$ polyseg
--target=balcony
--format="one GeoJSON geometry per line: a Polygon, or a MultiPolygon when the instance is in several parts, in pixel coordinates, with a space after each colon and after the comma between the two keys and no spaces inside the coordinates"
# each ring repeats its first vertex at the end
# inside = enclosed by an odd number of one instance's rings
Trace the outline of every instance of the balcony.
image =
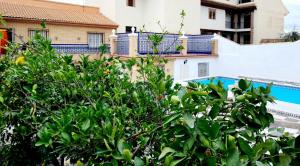
{"type": "Polygon", "coordinates": [[[226,21],[225,24],[225,28],[228,29],[234,29],[234,23],[231,21],[226,21]]]}
{"type": "MultiPolygon", "coordinates": [[[[178,46],[182,46],[182,42],[180,38],[182,36],[179,34],[164,34],[162,42],[157,46],[156,45],[157,51],[154,50],[153,42],[149,40],[149,36],[155,33],[149,33],[143,32],[145,33],[136,33],[137,37],[136,41],[137,45],[134,45],[135,49],[131,49],[137,51],[135,55],[144,56],[150,54],[155,54],[167,56],[182,56],[181,50],[178,50],[178,46]]],[[[186,50],[186,55],[192,55],[190,56],[200,55],[213,55],[213,48],[212,41],[213,35],[186,35],[186,46],[184,47],[186,50]]],[[[114,50],[110,52],[115,55],[124,56],[132,56],[130,53],[131,44],[129,39],[128,34],[120,33],[122,34],[117,34],[117,38],[115,44],[112,48],[114,48],[114,50]]],[[[162,35],[161,33],[157,35],[162,35]]]]}
{"type": "Polygon", "coordinates": [[[249,21],[242,21],[240,22],[238,27],[240,28],[238,29],[246,29],[251,28],[251,22],[249,21]]]}

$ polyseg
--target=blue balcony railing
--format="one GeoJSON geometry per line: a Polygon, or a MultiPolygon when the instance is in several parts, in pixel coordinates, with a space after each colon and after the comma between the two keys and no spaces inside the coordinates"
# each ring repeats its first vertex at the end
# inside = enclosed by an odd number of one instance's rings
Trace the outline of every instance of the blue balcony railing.
{"type": "Polygon", "coordinates": [[[99,53],[99,48],[92,48],[88,46],[90,45],[86,44],[52,44],[52,46],[58,53],[73,54],[92,54],[99,53]]]}
{"type": "Polygon", "coordinates": [[[127,33],[123,33],[121,34],[122,33],[118,34],[118,37],[116,43],[117,41],[117,47],[116,51],[118,55],[128,55],[129,53],[129,37],[127,33]]]}
{"type": "Polygon", "coordinates": [[[213,37],[213,35],[187,35],[188,39],[187,44],[187,53],[190,54],[211,54],[212,50],[211,43],[211,41],[213,37]]]}
{"type": "MultiPolygon", "coordinates": [[[[157,47],[158,51],[158,54],[180,54],[180,51],[177,50],[177,46],[181,45],[180,44],[179,35],[177,34],[164,34],[163,37],[163,39],[159,46],[157,47]]],[[[154,54],[152,42],[150,41],[148,37],[151,35],[155,34],[153,33],[139,33],[138,36],[138,53],[142,55],[149,54],[154,54]]]]}

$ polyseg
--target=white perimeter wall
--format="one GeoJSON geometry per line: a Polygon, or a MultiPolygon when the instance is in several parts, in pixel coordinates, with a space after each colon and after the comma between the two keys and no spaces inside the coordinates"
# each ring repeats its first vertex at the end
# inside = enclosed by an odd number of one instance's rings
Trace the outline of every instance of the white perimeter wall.
{"type": "Polygon", "coordinates": [[[300,41],[292,43],[278,43],[272,44],[250,45],[240,45],[230,41],[222,37],[218,36],[216,37],[219,42],[219,56],[214,58],[215,57],[207,58],[188,58],[188,63],[187,63],[189,71],[187,72],[186,77],[182,77],[181,73],[184,69],[182,60],[176,60],[174,64],[174,80],[186,79],[190,79],[198,77],[198,63],[203,62],[210,62],[210,76],[218,76],[237,77],[242,76],[275,80],[284,81],[296,82],[300,83],[300,41]]]}

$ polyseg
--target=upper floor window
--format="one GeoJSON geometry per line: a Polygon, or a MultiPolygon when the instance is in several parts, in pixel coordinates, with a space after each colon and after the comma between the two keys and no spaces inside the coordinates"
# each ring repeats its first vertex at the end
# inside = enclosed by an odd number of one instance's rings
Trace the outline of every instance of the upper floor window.
{"type": "Polygon", "coordinates": [[[29,38],[32,38],[38,33],[43,37],[48,39],[49,37],[49,30],[41,30],[33,29],[29,29],[28,33],[29,31],[29,38]]]}
{"type": "Polygon", "coordinates": [[[135,0],[127,0],[127,6],[134,7],[135,5],[135,0]]]}
{"type": "Polygon", "coordinates": [[[216,9],[214,9],[210,8],[209,11],[209,19],[211,19],[215,20],[216,18],[216,9]]]}
{"type": "Polygon", "coordinates": [[[137,32],[137,28],[133,26],[126,26],[125,29],[126,33],[132,33],[132,28],[134,28],[134,32],[137,32]]]}

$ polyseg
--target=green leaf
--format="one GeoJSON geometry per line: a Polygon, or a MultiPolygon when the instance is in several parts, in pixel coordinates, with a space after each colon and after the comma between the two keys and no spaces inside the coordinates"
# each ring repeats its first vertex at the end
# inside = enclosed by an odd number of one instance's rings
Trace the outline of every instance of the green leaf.
{"type": "Polygon", "coordinates": [[[108,143],[106,139],[104,139],[104,143],[107,149],[107,150],[112,151],[112,150],[108,143]]]}
{"type": "Polygon", "coordinates": [[[171,162],[170,166],[175,166],[184,160],[184,158],[177,160],[171,162]]]}
{"type": "Polygon", "coordinates": [[[43,146],[43,144],[46,148],[47,147],[52,144],[52,139],[48,140],[50,141],[40,140],[37,142],[36,142],[35,146],[43,146]]]}
{"type": "Polygon", "coordinates": [[[71,134],[74,141],[78,141],[80,137],[79,136],[77,133],[73,132],[71,134]]]}
{"type": "Polygon", "coordinates": [[[124,149],[122,153],[122,155],[126,161],[131,161],[132,155],[131,151],[128,149],[124,149]]]}
{"type": "Polygon", "coordinates": [[[177,152],[173,149],[168,147],[167,147],[163,148],[163,149],[160,155],[159,156],[159,160],[160,160],[165,157],[168,153],[172,153],[177,152]]]}
{"type": "Polygon", "coordinates": [[[199,135],[200,139],[201,142],[204,147],[210,147],[210,142],[206,137],[205,135],[204,137],[204,135],[200,133],[199,135]]]}
{"type": "Polygon", "coordinates": [[[300,135],[296,137],[295,142],[295,148],[300,148],[300,135]]]}
{"type": "Polygon", "coordinates": [[[125,148],[124,144],[124,140],[122,139],[120,139],[117,144],[117,145],[118,150],[121,154],[125,148]]]}
{"type": "Polygon", "coordinates": [[[238,141],[240,149],[246,154],[250,157],[252,156],[253,152],[252,153],[252,148],[250,147],[248,143],[241,138],[239,138],[238,141]]]}
{"type": "Polygon", "coordinates": [[[4,103],[4,99],[1,95],[0,97],[0,102],[3,103],[4,103]]]}
{"type": "Polygon", "coordinates": [[[218,135],[220,132],[220,130],[221,126],[217,123],[213,123],[211,126],[210,131],[209,129],[209,134],[210,138],[215,139],[216,139],[218,135]]]}
{"type": "Polygon", "coordinates": [[[259,161],[256,161],[256,166],[265,166],[269,164],[265,164],[259,161]]]}
{"type": "Polygon", "coordinates": [[[184,145],[184,149],[188,151],[192,148],[195,142],[195,139],[192,137],[190,138],[186,141],[184,145]]]}
{"type": "Polygon", "coordinates": [[[247,81],[243,79],[241,79],[238,84],[240,89],[244,91],[248,89],[249,87],[248,81],[247,81]]]}
{"type": "Polygon", "coordinates": [[[164,126],[168,124],[181,116],[181,114],[174,114],[176,115],[171,115],[163,124],[164,126]]]}
{"type": "Polygon", "coordinates": [[[279,160],[280,158],[280,166],[289,166],[292,160],[290,156],[285,154],[281,154],[283,155],[280,155],[279,160]]]}
{"type": "Polygon", "coordinates": [[[197,126],[198,128],[203,134],[208,135],[209,135],[210,125],[209,127],[209,122],[205,119],[201,119],[197,121],[197,126]]]}
{"type": "Polygon", "coordinates": [[[145,165],[143,160],[138,157],[135,157],[134,160],[134,165],[137,166],[144,166],[145,165]]]}
{"type": "Polygon", "coordinates": [[[81,129],[84,131],[86,131],[90,126],[90,120],[88,119],[81,125],[81,129]]]}
{"type": "Polygon", "coordinates": [[[44,30],[46,27],[46,20],[43,20],[40,25],[41,25],[41,26],[44,30]]]}
{"type": "Polygon", "coordinates": [[[71,138],[69,134],[65,132],[62,132],[61,135],[63,139],[69,143],[71,142],[71,138]]]}
{"type": "Polygon", "coordinates": [[[34,84],[32,88],[34,90],[36,90],[38,86],[36,85],[38,84],[34,84]]]}
{"type": "Polygon", "coordinates": [[[205,159],[205,161],[206,165],[209,166],[217,166],[217,161],[216,157],[212,156],[205,159]]]}
{"type": "Polygon", "coordinates": [[[228,154],[226,161],[226,166],[238,166],[240,165],[239,156],[239,152],[236,150],[232,151],[229,151],[228,154]]]}
{"type": "Polygon", "coordinates": [[[115,159],[112,160],[112,165],[114,166],[118,166],[118,161],[115,159]]]}
{"type": "Polygon", "coordinates": [[[213,119],[214,119],[219,115],[220,111],[220,107],[216,105],[214,105],[211,110],[210,109],[209,116],[213,119]]]}
{"type": "Polygon", "coordinates": [[[191,128],[194,128],[195,122],[195,118],[191,113],[187,113],[183,115],[183,119],[186,124],[191,128]]]}
{"type": "Polygon", "coordinates": [[[171,102],[173,105],[177,105],[180,104],[180,98],[177,96],[173,95],[171,98],[171,102]]]}

